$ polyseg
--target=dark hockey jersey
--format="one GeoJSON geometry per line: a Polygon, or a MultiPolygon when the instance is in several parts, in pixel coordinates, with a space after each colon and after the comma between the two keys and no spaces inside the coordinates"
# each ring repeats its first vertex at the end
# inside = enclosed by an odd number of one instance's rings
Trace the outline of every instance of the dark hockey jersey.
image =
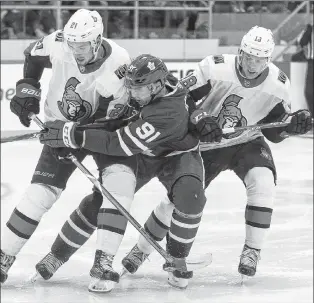
{"type": "Polygon", "coordinates": [[[146,106],[141,109],[138,119],[119,129],[114,132],[110,132],[100,129],[89,129],[84,131],[84,137],[83,148],[96,152],[118,156],[131,156],[135,154],[141,153],[152,156],[168,156],[195,149],[198,147],[198,139],[189,133],[189,109],[187,103],[187,90],[181,86],[177,86],[165,96],[156,98],[146,106]]]}

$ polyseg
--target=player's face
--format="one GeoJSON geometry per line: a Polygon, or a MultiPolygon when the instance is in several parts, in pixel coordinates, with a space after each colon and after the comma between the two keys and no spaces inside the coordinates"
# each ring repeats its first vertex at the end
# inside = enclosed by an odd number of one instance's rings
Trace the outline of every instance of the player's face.
{"type": "Polygon", "coordinates": [[[149,86],[142,86],[138,87],[134,86],[131,86],[129,89],[131,97],[137,101],[135,102],[138,102],[140,106],[144,106],[148,104],[151,100],[151,90],[149,86]]]}
{"type": "Polygon", "coordinates": [[[266,57],[259,57],[249,54],[245,52],[242,52],[242,57],[241,64],[243,73],[245,77],[249,79],[253,79],[257,77],[265,68],[267,64],[268,58],[266,57]]]}
{"type": "Polygon", "coordinates": [[[73,54],[74,57],[78,65],[79,65],[83,66],[87,64],[92,60],[94,56],[91,44],[90,42],[71,42],[67,41],[69,48],[73,54]]]}

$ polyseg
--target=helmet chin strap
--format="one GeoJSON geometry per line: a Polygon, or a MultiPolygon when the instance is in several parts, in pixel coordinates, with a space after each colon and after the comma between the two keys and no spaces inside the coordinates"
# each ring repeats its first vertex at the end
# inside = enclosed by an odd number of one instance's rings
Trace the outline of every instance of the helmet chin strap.
{"type": "Polygon", "coordinates": [[[96,44],[94,48],[92,45],[92,51],[93,55],[92,59],[86,64],[94,63],[93,62],[97,61],[99,53],[100,53],[101,47],[101,42],[100,40],[98,47],[97,46],[97,45],[96,44]],[[97,47],[97,50],[96,48],[97,47]]]}
{"type": "Polygon", "coordinates": [[[153,94],[151,94],[151,98],[149,102],[153,101],[154,100],[157,95],[158,97],[158,95],[165,87],[166,80],[165,82],[164,80],[164,82],[159,90],[153,94]]]}

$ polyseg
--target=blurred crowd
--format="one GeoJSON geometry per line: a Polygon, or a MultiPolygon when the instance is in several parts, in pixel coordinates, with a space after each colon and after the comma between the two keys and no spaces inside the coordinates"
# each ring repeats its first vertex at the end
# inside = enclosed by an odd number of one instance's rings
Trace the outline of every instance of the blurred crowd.
{"type": "MultiPolygon", "coordinates": [[[[55,5],[56,1],[1,1],[1,4],[14,4],[17,9],[7,10],[1,10],[1,39],[27,39],[40,38],[56,30],[57,28],[57,11],[48,9],[27,9],[29,10],[18,9],[19,4],[25,4],[29,7],[36,5],[55,5]]],[[[144,39],[151,38],[206,38],[208,28],[206,24],[197,25],[197,21],[200,11],[196,11],[188,10],[140,10],[139,17],[139,37],[144,39]]],[[[288,13],[294,10],[301,1],[286,2],[280,1],[213,1],[213,13],[288,13]]],[[[102,17],[105,25],[104,34],[106,37],[120,39],[133,38],[134,10],[98,10],[102,17]]],[[[140,1],[140,6],[168,7],[183,6],[188,8],[193,6],[204,7],[204,12],[208,12],[208,1],[170,1],[157,0],[153,1],[140,1]]],[[[82,7],[87,6],[120,6],[129,7],[134,6],[134,1],[123,0],[125,1],[61,1],[61,6],[71,6],[78,5],[82,7]]],[[[61,9],[61,16],[62,24],[65,24],[76,9],[61,9]]]]}

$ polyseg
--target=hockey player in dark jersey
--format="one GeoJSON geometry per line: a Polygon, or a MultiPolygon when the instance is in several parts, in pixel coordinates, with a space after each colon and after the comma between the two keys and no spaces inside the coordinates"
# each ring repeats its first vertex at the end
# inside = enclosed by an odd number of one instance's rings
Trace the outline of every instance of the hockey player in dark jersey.
{"type": "MultiPolygon", "coordinates": [[[[261,27],[255,26],[243,37],[238,56],[229,54],[217,56],[208,56],[198,64],[194,72],[180,81],[190,92],[191,97],[201,105],[197,106],[200,113],[194,112],[193,118],[197,119],[204,115],[204,111],[215,119],[222,128],[251,125],[281,121],[290,121],[288,126],[279,128],[265,129],[261,131],[251,130],[232,133],[223,136],[221,142],[208,143],[206,138],[201,138],[200,148],[205,170],[205,188],[222,172],[228,169],[234,171],[246,187],[247,201],[245,212],[245,224],[246,236],[238,268],[239,273],[244,276],[255,276],[257,265],[260,258],[260,253],[270,227],[274,201],[276,174],[276,169],[270,148],[265,140],[264,135],[270,142],[279,143],[290,135],[304,134],[312,128],[311,115],[306,109],[290,113],[290,96],[289,92],[290,82],[287,76],[270,61],[274,46],[272,31],[261,27]]],[[[165,237],[169,224],[167,211],[171,212],[170,204],[160,203],[145,224],[150,233],[161,238],[165,237]]],[[[141,235],[139,241],[122,261],[123,265],[133,274],[145,258],[140,259],[139,256],[148,255],[153,249],[141,235]]]]}
{"type": "MultiPolygon", "coordinates": [[[[49,146],[58,147],[83,148],[98,153],[100,158],[104,155],[129,156],[137,155],[138,165],[137,184],[136,188],[139,189],[154,177],[158,177],[160,181],[166,188],[174,206],[174,212],[170,214],[171,221],[167,248],[168,252],[175,258],[176,262],[184,264],[191,248],[201,220],[202,211],[206,201],[203,188],[203,167],[198,148],[199,141],[189,130],[199,127],[197,122],[191,128],[189,108],[187,104],[187,90],[181,85],[174,87],[167,82],[168,71],[164,63],[159,59],[150,55],[141,55],[132,61],[126,72],[126,85],[129,89],[132,98],[140,107],[139,117],[128,125],[111,133],[101,129],[88,129],[83,131],[79,130],[77,123],[69,123],[57,121],[47,123],[48,132],[42,135],[41,141],[49,146]]],[[[112,262],[120,244],[126,228],[127,221],[114,206],[104,200],[101,205],[96,224],[97,224],[97,248],[94,264],[90,272],[92,279],[89,286],[90,291],[106,292],[111,290],[119,280],[119,274],[112,269],[112,262]]],[[[188,287],[188,279],[192,277],[192,271],[180,271],[175,269],[169,276],[168,280],[171,285],[182,288],[188,287]]],[[[52,248],[52,252],[56,257],[65,261],[64,251],[73,239],[62,240],[69,224],[64,226],[52,248]]],[[[209,141],[220,141],[222,136],[221,128],[208,116],[206,126],[209,141]]],[[[37,266],[37,271],[45,278],[50,278],[53,273],[54,269],[47,275],[47,263],[44,258],[37,266]]],[[[82,202],[95,204],[95,200],[102,201],[102,196],[95,191],[90,202],[82,202]]],[[[122,204],[126,209],[130,209],[130,204],[122,204]]],[[[111,181],[119,183],[119,178],[111,181]]],[[[166,263],[166,267],[172,266],[166,263]]],[[[83,242],[87,240],[86,236],[83,242]]]]}

